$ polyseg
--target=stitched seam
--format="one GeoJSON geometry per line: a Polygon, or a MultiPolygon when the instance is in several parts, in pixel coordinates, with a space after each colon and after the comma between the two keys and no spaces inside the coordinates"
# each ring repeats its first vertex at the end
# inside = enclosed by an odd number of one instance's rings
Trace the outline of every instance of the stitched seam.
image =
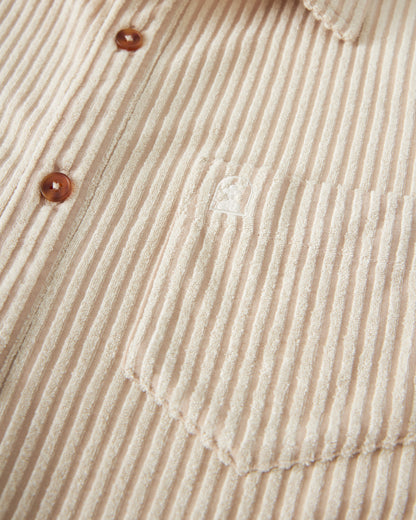
{"type": "Polygon", "coordinates": [[[353,31],[350,26],[351,20],[349,21],[339,14],[332,8],[328,6],[324,8],[313,5],[313,6],[306,0],[304,0],[305,7],[311,11],[317,20],[321,22],[326,28],[334,32],[335,35],[342,40],[346,41],[355,39],[359,31],[353,31]],[[339,22],[343,22],[347,27],[343,30],[337,29],[336,26],[339,22]]]}
{"type": "Polygon", "coordinates": [[[350,19],[349,21],[344,17],[342,16],[330,6],[326,6],[322,7],[315,4],[312,5],[310,1],[306,0],[303,0],[306,8],[312,11],[318,16],[322,19],[324,18],[326,13],[330,13],[331,17],[336,18],[342,21],[347,24],[352,22],[351,21],[350,19]]]}
{"type": "Polygon", "coordinates": [[[382,443],[373,447],[371,450],[359,449],[349,454],[344,454],[341,452],[337,453],[330,457],[324,457],[312,459],[308,462],[300,461],[295,461],[291,464],[285,467],[273,466],[266,470],[249,470],[247,474],[255,472],[267,473],[276,470],[289,470],[296,466],[309,466],[318,463],[322,463],[322,464],[334,462],[338,459],[343,459],[348,460],[359,455],[371,455],[380,450],[392,451],[398,447],[402,446],[404,447],[416,444],[416,434],[410,433],[402,438],[400,438],[394,443],[390,445],[387,443],[382,443]]]}
{"type": "Polygon", "coordinates": [[[123,368],[126,377],[137,383],[141,390],[150,395],[158,405],[164,407],[172,419],[177,420],[182,423],[188,433],[192,435],[199,435],[201,442],[205,448],[210,449],[215,452],[221,462],[228,466],[232,466],[238,474],[242,476],[252,473],[264,473],[276,470],[288,470],[296,466],[308,466],[315,463],[325,463],[334,461],[339,458],[349,459],[361,454],[366,455],[371,454],[380,449],[392,450],[398,446],[412,445],[416,443],[416,432],[410,432],[404,437],[398,438],[395,442],[391,443],[384,441],[367,450],[363,445],[358,449],[349,453],[338,452],[328,457],[319,457],[301,460],[295,460],[288,464],[272,465],[264,469],[260,468],[251,468],[247,470],[241,470],[235,458],[232,454],[230,450],[221,448],[217,440],[214,436],[208,435],[201,427],[196,424],[192,424],[193,429],[190,428],[189,424],[186,420],[184,413],[180,410],[174,410],[171,405],[169,399],[158,397],[153,386],[144,384],[135,374],[133,369],[129,368],[123,368]]]}

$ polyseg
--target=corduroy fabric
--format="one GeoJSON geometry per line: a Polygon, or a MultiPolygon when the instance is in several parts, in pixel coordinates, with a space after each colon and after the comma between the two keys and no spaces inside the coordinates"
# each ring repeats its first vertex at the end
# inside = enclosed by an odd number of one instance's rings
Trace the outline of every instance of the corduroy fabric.
{"type": "Polygon", "coordinates": [[[370,0],[303,0],[305,7],[311,10],[317,19],[323,23],[325,27],[334,32],[340,39],[347,40],[355,40],[359,34],[368,9],[370,4],[370,0]]]}
{"type": "MultiPolygon", "coordinates": [[[[385,0],[367,5],[353,0],[309,3],[296,0],[178,0],[131,1],[1,0],[0,9],[1,144],[0,149],[0,330],[1,352],[0,433],[0,517],[5,519],[174,518],[412,518],[415,514],[414,243],[416,72],[416,6],[412,0],[385,0]],[[282,337],[291,348],[274,351],[267,369],[288,368],[273,384],[291,398],[282,402],[294,411],[277,430],[260,428],[248,462],[239,453],[244,440],[236,418],[250,417],[251,405],[237,383],[264,377],[250,357],[263,361],[268,343],[262,343],[261,357],[248,336],[242,353],[217,343],[210,360],[223,365],[225,353],[234,374],[225,403],[233,409],[223,435],[225,450],[211,444],[222,432],[204,436],[194,428],[209,414],[208,400],[197,406],[198,420],[189,419],[180,397],[189,398],[197,373],[215,380],[226,371],[198,370],[204,353],[199,340],[185,353],[181,336],[140,340],[155,330],[148,308],[172,298],[182,309],[190,305],[197,256],[191,252],[178,286],[157,287],[173,259],[187,252],[176,245],[198,221],[197,241],[204,245],[200,281],[215,280],[199,297],[191,325],[205,343],[212,337],[205,327],[204,303],[229,290],[217,275],[236,280],[232,270],[243,262],[244,277],[253,266],[225,233],[245,238],[249,259],[259,255],[261,239],[270,250],[262,261],[271,267],[275,244],[281,248],[282,268],[261,272],[275,277],[268,300],[274,309],[286,305],[293,335],[282,329],[282,337]],[[194,187],[230,174],[247,179],[259,196],[248,201],[281,201],[239,217],[208,212],[209,197],[194,205],[202,192],[194,187]],[[54,169],[68,174],[75,185],[72,196],[59,206],[40,197],[39,182],[54,169]],[[113,39],[118,29],[132,25],[144,33],[144,46],[134,54],[118,50],[113,39]],[[271,207],[274,212],[269,242],[243,224],[251,214],[259,232],[271,207]],[[153,354],[149,345],[164,353],[144,380],[140,380],[142,361],[153,354]],[[328,32],[324,8],[343,17],[328,32]],[[312,327],[313,334],[295,337],[298,324],[312,327]],[[336,404],[311,399],[321,390],[336,404]],[[186,286],[192,289],[183,301],[175,293],[186,286]],[[263,446],[273,447],[270,459],[264,459],[263,446]],[[333,342],[321,342],[318,333],[329,334],[333,342]],[[210,250],[219,256],[210,269],[210,250]],[[305,410],[319,420],[306,422],[305,410]],[[160,369],[174,377],[160,378],[160,369]],[[129,367],[121,362],[130,353],[129,367]]],[[[243,278],[235,285],[242,295],[250,286],[243,278]]],[[[220,297],[216,309],[235,301],[220,297]]],[[[250,305],[259,303],[261,293],[254,292],[250,305]]],[[[265,329],[280,315],[273,312],[265,329]]],[[[184,324],[175,310],[174,323],[184,324]]],[[[212,197],[215,183],[205,192],[212,197]]]]}
{"type": "Polygon", "coordinates": [[[339,455],[346,456],[416,439],[415,406],[413,393],[415,370],[412,348],[415,327],[416,293],[413,252],[416,245],[416,209],[413,196],[398,197],[393,191],[383,196],[379,191],[348,190],[344,186],[306,181],[294,174],[230,163],[201,161],[188,175],[183,200],[154,278],[154,284],[144,300],[136,331],[128,344],[126,367],[128,375],[168,407],[172,415],[184,421],[189,431],[200,434],[204,444],[216,451],[223,462],[234,464],[240,473],[290,467],[295,463],[308,464],[316,460],[330,460],[339,455]],[[214,210],[210,205],[221,182],[228,179],[252,190],[243,215],[214,210]],[[358,323],[367,321],[365,332],[360,334],[358,323]]]}

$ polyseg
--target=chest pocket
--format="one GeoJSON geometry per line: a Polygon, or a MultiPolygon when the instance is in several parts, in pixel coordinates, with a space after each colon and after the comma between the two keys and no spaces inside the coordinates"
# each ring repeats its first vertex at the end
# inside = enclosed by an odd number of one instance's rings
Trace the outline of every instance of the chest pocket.
{"type": "Polygon", "coordinates": [[[159,259],[155,275],[128,342],[123,361],[126,376],[138,382],[193,433],[199,435],[204,445],[216,451],[223,463],[234,465],[240,474],[261,471],[370,452],[415,438],[416,409],[414,404],[416,280],[415,261],[415,203],[414,198],[349,189],[327,183],[318,184],[272,170],[214,160],[205,161],[188,180],[168,238],[159,259]]]}

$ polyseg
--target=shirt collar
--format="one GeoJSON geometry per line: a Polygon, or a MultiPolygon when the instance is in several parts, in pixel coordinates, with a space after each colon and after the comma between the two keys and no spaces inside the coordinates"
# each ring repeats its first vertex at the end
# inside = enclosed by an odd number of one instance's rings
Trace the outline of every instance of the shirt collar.
{"type": "Polygon", "coordinates": [[[326,28],[332,31],[339,38],[343,40],[355,40],[359,35],[366,13],[367,9],[371,0],[302,0],[306,8],[310,10],[313,14],[326,28]]]}

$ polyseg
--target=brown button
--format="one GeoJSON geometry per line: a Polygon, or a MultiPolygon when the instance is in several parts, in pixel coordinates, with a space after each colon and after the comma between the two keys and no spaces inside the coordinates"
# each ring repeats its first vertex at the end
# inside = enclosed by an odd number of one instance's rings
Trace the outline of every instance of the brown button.
{"type": "Polygon", "coordinates": [[[67,198],[68,198],[72,191],[72,186],[70,178],[66,175],[62,173],[58,172],[54,172],[47,175],[41,182],[40,190],[43,197],[48,200],[54,202],[63,202],[67,198]]]}
{"type": "Polygon", "coordinates": [[[143,38],[141,34],[136,30],[132,28],[128,28],[121,30],[117,33],[116,38],[116,43],[119,48],[129,51],[134,51],[138,49],[142,46],[143,42],[143,38]]]}

